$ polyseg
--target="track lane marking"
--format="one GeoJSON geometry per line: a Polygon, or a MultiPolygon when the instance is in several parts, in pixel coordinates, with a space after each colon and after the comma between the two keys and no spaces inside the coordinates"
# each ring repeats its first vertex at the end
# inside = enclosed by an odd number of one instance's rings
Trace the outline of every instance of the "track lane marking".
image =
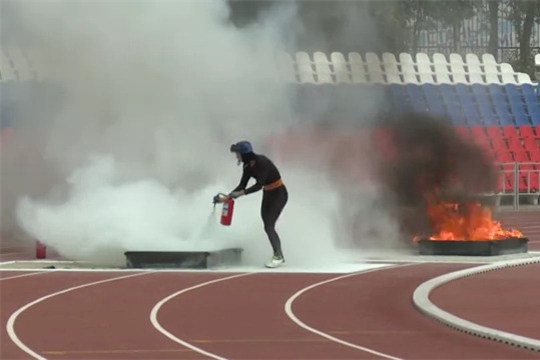
{"type": "Polygon", "coordinates": [[[284,311],[291,321],[303,329],[336,343],[362,351],[390,360],[403,360],[403,359],[365,347],[342,340],[327,333],[314,328],[306,324],[297,317],[292,309],[292,306],[295,300],[303,294],[317,287],[324,285],[347,278],[361,275],[378,271],[382,271],[390,269],[400,268],[415,265],[413,262],[408,264],[398,265],[393,265],[360,271],[358,272],[342,275],[318,282],[303,288],[298,291],[290,297],[287,300],[284,307],[284,311]]]}
{"type": "Polygon", "coordinates": [[[80,289],[115,281],[149,274],[152,272],[143,272],[139,273],[116,277],[106,279],[92,282],[72,287],[46,295],[24,305],[11,314],[6,324],[6,329],[9,337],[14,344],[21,350],[33,358],[39,360],[48,360],[33,350],[22,341],[19,338],[15,330],[15,324],[18,317],[25,311],[33,306],[51,298],[80,289]]]}
{"type": "Polygon", "coordinates": [[[1,276],[0,278],[0,282],[2,281],[14,279],[21,278],[25,277],[38,275],[47,274],[47,272],[33,272],[29,273],[23,274],[11,276],[2,278],[1,276]]]}
{"type": "Polygon", "coordinates": [[[164,298],[153,307],[150,313],[150,321],[156,330],[174,342],[179,344],[198,353],[217,360],[227,360],[227,359],[206,351],[198,347],[193,345],[189,342],[181,339],[175,336],[164,328],[159,322],[157,318],[158,313],[162,306],[172,299],[178,296],[197,289],[220,282],[251,275],[258,273],[248,272],[220,278],[198,284],[178,291],[164,298]]]}
{"type": "MultiPolygon", "coordinates": [[[[213,344],[252,343],[291,343],[314,342],[331,342],[330,340],[319,337],[313,337],[311,338],[256,338],[250,339],[246,338],[242,339],[233,338],[229,339],[194,339],[187,341],[194,344],[213,344]]],[[[182,348],[176,348],[174,349],[122,349],[100,350],[49,350],[41,351],[42,354],[53,355],[66,355],[89,354],[126,354],[135,353],[186,352],[192,352],[192,349],[182,348]]],[[[327,331],[328,334],[341,335],[378,335],[385,336],[389,333],[403,335],[416,335],[425,333],[421,331],[391,330],[375,330],[345,331],[338,330],[334,331],[327,331]]]]}
{"type": "Polygon", "coordinates": [[[177,348],[175,349],[129,349],[107,350],[53,350],[41,351],[42,354],[49,355],[61,356],[66,355],[95,355],[102,354],[100,355],[125,354],[133,354],[156,353],[170,353],[189,352],[193,352],[189,349],[177,348]]]}

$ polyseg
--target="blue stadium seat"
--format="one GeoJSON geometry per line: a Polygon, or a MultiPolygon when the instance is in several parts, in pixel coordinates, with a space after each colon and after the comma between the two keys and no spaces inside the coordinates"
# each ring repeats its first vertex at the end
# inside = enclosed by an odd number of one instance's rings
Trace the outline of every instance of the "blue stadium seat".
{"type": "Polygon", "coordinates": [[[508,96],[515,94],[519,96],[521,96],[521,87],[518,86],[513,84],[505,84],[504,87],[504,89],[507,95],[510,95],[508,96]]]}
{"type": "Polygon", "coordinates": [[[396,84],[390,84],[389,89],[390,95],[393,96],[400,97],[405,95],[406,93],[405,89],[402,85],[396,84]]]}
{"type": "Polygon", "coordinates": [[[504,95],[503,87],[499,85],[495,84],[489,84],[488,87],[489,93],[492,94],[502,94],[504,95]]]}
{"type": "Polygon", "coordinates": [[[471,86],[473,94],[478,95],[484,95],[488,96],[489,94],[485,86],[480,84],[472,84],[472,86],[471,86]]]}
{"type": "Polygon", "coordinates": [[[537,95],[536,94],[536,92],[534,88],[531,84],[522,84],[521,86],[521,90],[524,95],[531,94],[537,95]]]}
{"type": "Polygon", "coordinates": [[[406,86],[406,90],[410,97],[413,101],[420,101],[425,102],[425,99],[420,86],[413,84],[407,84],[406,86]]]}
{"type": "Polygon", "coordinates": [[[429,94],[431,94],[439,96],[441,95],[439,91],[438,85],[430,84],[422,84],[421,87],[421,89],[425,96],[429,94]]]}
{"type": "Polygon", "coordinates": [[[465,94],[459,94],[459,98],[458,96],[459,101],[464,108],[475,108],[475,105],[474,98],[469,95],[465,94]]]}
{"type": "Polygon", "coordinates": [[[455,85],[456,93],[467,96],[471,97],[472,95],[471,91],[471,87],[467,85],[459,83],[455,85]]]}
{"type": "Polygon", "coordinates": [[[491,106],[479,106],[479,111],[485,125],[488,126],[498,126],[499,124],[498,117],[495,113],[491,106]]]}
{"type": "Polygon", "coordinates": [[[488,94],[476,94],[474,98],[478,104],[480,106],[487,107],[491,107],[492,101],[491,103],[491,99],[488,94]]]}
{"type": "Polygon", "coordinates": [[[499,103],[495,103],[495,107],[496,113],[499,118],[499,124],[502,126],[515,126],[512,115],[507,105],[505,104],[499,103]]]}
{"type": "Polygon", "coordinates": [[[468,125],[479,125],[477,126],[483,125],[482,120],[482,118],[476,107],[472,101],[468,102],[462,102],[462,109],[466,119],[468,125]]]}
{"type": "Polygon", "coordinates": [[[536,105],[536,107],[540,107],[540,100],[534,92],[532,93],[523,93],[523,97],[525,101],[526,104],[531,105],[536,105]]]}
{"type": "Polygon", "coordinates": [[[492,102],[495,104],[496,103],[508,104],[508,98],[502,93],[499,93],[491,95],[492,102]]]}
{"type": "Polygon", "coordinates": [[[526,101],[528,113],[531,118],[531,123],[534,124],[534,119],[540,119],[540,103],[539,101],[535,102],[530,102],[526,101]]]}
{"type": "Polygon", "coordinates": [[[438,86],[442,97],[445,98],[446,96],[456,94],[455,88],[451,85],[447,84],[440,84],[438,86]]]}

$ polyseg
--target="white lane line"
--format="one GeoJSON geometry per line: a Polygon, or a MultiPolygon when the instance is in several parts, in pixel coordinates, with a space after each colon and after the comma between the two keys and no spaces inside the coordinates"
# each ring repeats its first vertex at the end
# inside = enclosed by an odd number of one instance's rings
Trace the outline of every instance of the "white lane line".
{"type": "Polygon", "coordinates": [[[303,294],[317,287],[337,281],[350,277],[362,275],[368,273],[409,266],[413,265],[415,264],[410,263],[408,264],[393,266],[389,266],[366,270],[350,274],[343,275],[319,282],[306,287],[298,291],[287,300],[284,307],[285,312],[290,319],[300,327],[312,333],[327,339],[333,342],[381,357],[390,360],[403,360],[403,359],[384,353],[365,347],[348,342],[330,335],[322,331],[316,329],[306,324],[296,316],[292,308],[294,301],[303,294]]]}
{"type": "Polygon", "coordinates": [[[192,350],[193,351],[213,359],[220,360],[227,360],[227,359],[206,351],[193,345],[188,342],[177,337],[165,329],[159,322],[157,318],[158,313],[162,306],[172,299],[178,296],[197,289],[220,282],[254,274],[256,274],[252,272],[248,273],[244,273],[220,278],[205,282],[183,289],[164,298],[153,307],[150,313],[150,321],[156,330],[174,342],[192,350]]]}
{"type": "Polygon", "coordinates": [[[14,279],[25,277],[38,275],[45,274],[47,273],[45,272],[31,272],[33,273],[28,273],[24,274],[16,275],[8,277],[0,278],[0,282],[2,281],[14,279]]]}
{"type": "Polygon", "coordinates": [[[145,273],[140,273],[117,277],[107,279],[88,283],[62,290],[39,298],[21,307],[13,313],[10,316],[6,324],[6,329],[10,339],[18,348],[33,358],[40,360],[48,360],[44,357],[35,352],[22,341],[18,337],[15,330],[15,324],[18,317],[25,311],[37,304],[51,298],[80,289],[115,281],[148,274],[150,272],[143,272],[145,273]]]}

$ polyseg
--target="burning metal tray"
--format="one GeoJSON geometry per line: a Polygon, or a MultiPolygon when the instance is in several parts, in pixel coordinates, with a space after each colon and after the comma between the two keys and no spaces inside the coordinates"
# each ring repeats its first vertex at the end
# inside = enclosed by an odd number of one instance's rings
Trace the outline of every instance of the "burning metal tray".
{"type": "Polygon", "coordinates": [[[464,256],[495,256],[520,253],[527,253],[528,249],[527,244],[529,240],[523,236],[519,238],[509,238],[497,240],[476,240],[472,241],[464,240],[436,240],[422,239],[417,242],[420,255],[441,255],[464,256]]]}

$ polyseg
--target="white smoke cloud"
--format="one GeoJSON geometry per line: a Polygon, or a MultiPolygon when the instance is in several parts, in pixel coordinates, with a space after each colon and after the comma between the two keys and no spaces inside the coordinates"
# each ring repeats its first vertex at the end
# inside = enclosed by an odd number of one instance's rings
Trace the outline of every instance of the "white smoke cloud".
{"type": "MultiPolygon", "coordinates": [[[[228,10],[225,1],[192,2],[120,2],[22,3],[16,8],[21,20],[21,35],[38,45],[39,59],[52,79],[64,89],[65,99],[44,141],[44,164],[68,179],[60,184],[65,190],[52,202],[51,195],[38,197],[22,192],[16,211],[19,224],[25,231],[67,257],[109,264],[122,264],[125,250],[207,250],[232,246],[243,246],[247,263],[259,264],[272,254],[260,218],[260,193],[237,200],[232,227],[218,225],[219,210],[212,215],[211,197],[219,191],[228,192],[238,183],[240,170],[228,148],[232,142],[247,139],[252,141],[256,150],[263,149],[266,136],[295,120],[292,111],[294,100],[276,67],[275,54],[295,40],[285,29],[294,29],[295,6],[285,5],[268,12],[255,24],[239,30],[227,22],[228,10]]],[[[339,255],[334,243],[339,241],[334,219],[340,207],[338,190],[320,174],[287,167],[278,162],[290,194],[289,202],[278,223],[287,262],[306,264],[337,261],[339,255]]],[[[370,206],[371,200],[357,206],[370,206]]]]}

